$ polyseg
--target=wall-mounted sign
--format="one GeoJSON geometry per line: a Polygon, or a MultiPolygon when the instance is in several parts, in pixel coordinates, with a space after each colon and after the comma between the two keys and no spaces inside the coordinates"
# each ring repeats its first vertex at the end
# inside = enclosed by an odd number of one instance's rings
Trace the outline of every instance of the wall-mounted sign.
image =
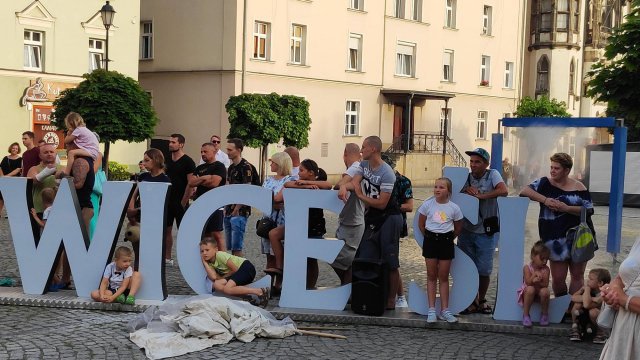
{"type": "Polygon", "coordinates": [[[44,105],[34,105],[32,110],[33,130],[35,135],[36,141],[43,140],[49,144],[53,144],[58,149],[64,149],[64,132],[57,129],[57,127],[51,123],[51,115],[53,111],[53,107],[44,105]]]}
{"type": "Polygon", "coordinates": [[[72,88],[77,86],[78,84],[43,81],[41,77],[31,81],[30,86],[25,89],[23,95],[20,100],[20,106],[26,106],[28,102],[50,102],[55,100],[60,94],[64,90],[68,88],[72,88]]]}

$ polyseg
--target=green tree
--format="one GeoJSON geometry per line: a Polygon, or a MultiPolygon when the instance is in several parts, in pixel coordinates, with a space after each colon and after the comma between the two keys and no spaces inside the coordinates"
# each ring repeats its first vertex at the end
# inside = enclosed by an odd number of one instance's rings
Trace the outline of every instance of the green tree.
{"type": "Polygon", "coordinates": [[[304,98],[290,95],[281,96],[275,93],[265,94],[243,94],[230,97],[225,107],[229,115],[230,129],[229,138],[241,138],[249,147],[261,148],[261,160],[260,173],[264,180],[268,145],[282,141],[285,146],[295,146],[301,149],[309,145],[308,134],[311,122],[309,114],[309,103],[304,98]]]}
{"type": "Polygon", "coordinates": [[[99,134],[101,142],[105,143],[103,163],[107,172],[110,143],[119,140],[130,142],[140,142],[151,138],[154,133],[154,128],[158,120],[150,102],[150,95],[144,91],[136,80],[114,71],[99,70],[83,75],[84,80],[77,87],[64,90],[54,102],[55,111],[52,117],[52,122],[60,129],[65,129],[64,119],[69,112],[78,112],[84,119],[88,128],[99,134]]]}
{"type": "Polygon", "coordinates": [[[537,99],[526,96],[521,100],[514,115],[518,117],[572,117],[567,111],[567,107],[565,102],[559,102],[555,99],[551,99],[547,96],[543,96],[537,99]]]}
{"type": "Polygon", "coordinates": [[[603,59],[594,65],[588,74],[592,79],[588,82],[587,95],[597,101],[608,103],[607,115],[624,118],[626,126],[629,127],[628,136],[628,141],[640,141],[640,106],[638,102],[640,95],[640,0],[634,0],[631,11],[625,18],[623,23],[614,32],[608,40],[603,59]]]}

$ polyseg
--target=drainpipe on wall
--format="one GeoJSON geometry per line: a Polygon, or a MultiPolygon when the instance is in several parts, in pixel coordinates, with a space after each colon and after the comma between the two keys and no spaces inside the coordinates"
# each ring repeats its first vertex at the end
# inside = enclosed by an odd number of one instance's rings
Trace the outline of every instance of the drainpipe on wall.
{"type": "Polygon", "coordinates": [[[412,118],[411,116],[412,112],[412,100],[414,96],[414,93],[411,93],[408,100],[408,106],[406,119],[407,119],[404,129],[405,129],[405,139],[403,149],[405,156],[405,158],[409,150],[409,142],[411,134],[410,134],[412,118]]]}
{"type": "Polygon", "coordinates": [[[448,103],[449,99],[445,99],[445,110],[443,128],[443,141],[442,162],[442,167],[443,169],[446,164],[446,152],[448,131],[448,103]]]}
{"type": "Polygon", "coordinates": [[[245,87],[246,65],[246,33],[247,13],[246,8],[247,10],[247,0],[243,0],[243,15],[242,38],[242,58],[241,81],[241,94],[245,94],[245,87]]]}
{"type": "MultiPolygon", "coordinates": [[[[384,88],[385,70],[385,60],[386,38],[386,18],[387,0],[384,1],[383,22],[383,36],[382,57],[381,55],[382,61],[382,71],[381,84],[381,88],[384,88]]],[[[379,118],[379,123],[378,136],[382,138],[382,127],[383,109],[385,105],[383,103],[380,107],[379,118]]],[[[393,143],[393,135],[392,137],[392,145],[393,143]]]]}

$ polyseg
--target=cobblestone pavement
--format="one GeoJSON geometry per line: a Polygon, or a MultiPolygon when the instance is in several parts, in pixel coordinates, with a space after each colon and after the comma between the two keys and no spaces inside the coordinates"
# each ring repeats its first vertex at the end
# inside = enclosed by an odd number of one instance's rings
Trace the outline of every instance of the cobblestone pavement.
{"type": "MultiPolygon", "coordinates": [[[[340,325],[339,330],[325,331],[346,336],[348,340],[339,340],[308,336],[294,336],[283,339],[257,339],[250,343],[243,343],[236,341],[179,357],[181,359],[337,359],[520,359],[563,359],[568,354],[577,359],[597,359],[603,345],[573,343],[564,338],[544,336],[501,334],[447,330],[432,330],[408,328],[340,325]]],[[[109,358],[132,359],[145,359],[144,352],[128,340],[124,325],[136,314],[44,308],[0,306],[0,317],[3,325],[0,329],[0,359],[105,359],[109,358]]]]}
{"type": "MultiPolygon", "coordinates": [[[[573,344],[563,337],[540,336],[490,333],[366,326],[350,326],[351,330],[338,332],[349,337],[349,341],[342,341],[300,336],[281,340],[258,340],[249,344],[233,343],[200,353],[189,355],[184,358],[254,358],[258,357],[285,358],[296,356],[304,358],[379,358],[383,357],[422,358],[492,359],[529,358],[562,358],[568,353],[588,359],[596,359],[602,347],[589,344],[573,344]]],[[[103,358],[116,356],[124,358],[143,358],[143,354],[126,337],[124,325],[134,314],[43,308],[0,306],[0,317],[3,325],[0,329],[0,358],[103,358]]],[[[411,279],[423,285],[426,279],[424,260],[411,232],[409,236],[401,241],[401,271],[406,289],[411,279]]],[[[0,277],[12,277],[20,286],[19,273],[7,221],[4,216],[0,218],[0,277]]],[[[619,264],[612,261],[612,256],[605,251],[608,207],[597,207],[594,220],[601,249],[587,267],[605,267],[615,273],[619,264]]],[[[625,208],[623,212],[622,246],[618,261],[623,260],[640,232],[640,209],[625,208]]],[[[245,256],[253,262],[258,270],[263,269],[266,263],[253,227],[259,214],[254,214],[248,223],[245,256]]],[[[170,294],[194,294],[182,277],[177,264],[167,268],[167,287],[170,294]]],[[[527,217],[526,240],[524,258],[527,262],[530,247],[537,238],[537,221],[538,205],[531,203],[527,217]]],[[[340,283],[329,265],[321,263],[319,286],[334,286],[340,283]]],[[[416,188],[414,192],[416,210],[433,191],[429,188],[416,188]]],[[[337,215],[326,212],[328,236],[333,236],[337,225],[337,215]]],[[[489,302],[493,303],[496,287],[494,275],[488,296],[489,302]]],[[[408,215],[409,224],[413,219],[415,212],[408,215]]],[[[495,275],[499,264],[496,260],[494,267],[495,275]]]]}

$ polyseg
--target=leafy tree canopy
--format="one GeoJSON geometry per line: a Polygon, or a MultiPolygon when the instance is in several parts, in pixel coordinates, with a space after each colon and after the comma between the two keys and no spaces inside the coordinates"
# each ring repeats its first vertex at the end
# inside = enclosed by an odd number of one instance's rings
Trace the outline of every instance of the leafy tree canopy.
{"type": "Polygon", "coordinates": [[[567,107],[565,102],[559,102],[555,99],[551,99],[547,96],[543,96],[537,99],[534,99],[530,97],[524,97],[520,102],[514,115],[518,117],[572,117],[567,111],[567,107]]]}
{"type": "Polygon", "coordinates": [[[605,49],[604,58],[593,66],[588,74],[591,78],[588,84],[587,95],[598,101],[608,103],[607,116],[620,117],[625,119],[625,125],[629,128],[628,135],[629,141],[640,141],[640,104],[638,100],[640,96],[640,0],[634,0],[631,12],[625,17],[624,21],[608,40],[609,42],[605,49]]]}
{"type": "Polygon", "coordinates": [[[154,128],[158,120],[150,102],[150,96],[140,86],[136,80],[114,71],[108,71],[99,69],[83,76],[84,80],[77,87],[64,90],[54,102],[55,111],[52,115],[52,122],[60,129],[65,129],[64,119],[69,112],[77,112],[83,117],[89,129],[98,133],[102,142],[108,143],[120,140],[131,142],[140,142],[152,137],[154,133],[154,128]]]}

